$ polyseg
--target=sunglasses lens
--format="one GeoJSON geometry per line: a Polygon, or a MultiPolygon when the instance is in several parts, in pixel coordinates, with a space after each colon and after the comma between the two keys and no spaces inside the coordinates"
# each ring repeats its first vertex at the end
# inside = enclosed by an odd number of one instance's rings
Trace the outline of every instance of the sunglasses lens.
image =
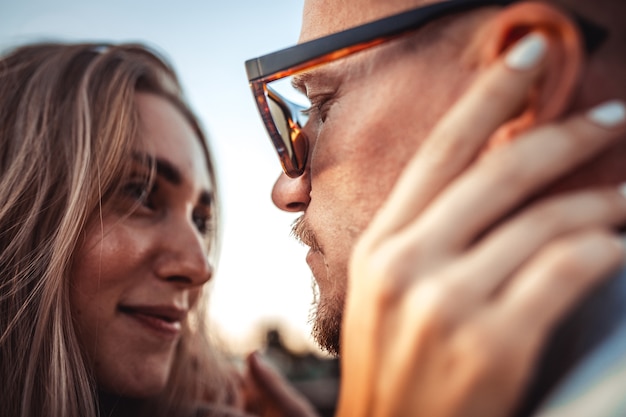
{"type": "Polygon", "coordinates": [[[291,83],[291,76],[267,84],[266,95],[269,111],[275,128],[274,132],[268,127],[286,174],[293,178],[302,174],[306,160],[308,149],[308,144],[302,129],[306,124],[308,117],[307,109],[311,106],[306,96],[294,88],[291,83]]]}

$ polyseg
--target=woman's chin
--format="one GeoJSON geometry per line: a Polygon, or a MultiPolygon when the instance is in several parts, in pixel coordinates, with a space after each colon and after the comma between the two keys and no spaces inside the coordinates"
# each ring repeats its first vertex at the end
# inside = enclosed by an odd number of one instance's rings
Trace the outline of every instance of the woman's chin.
{"type": "Polygon", "coordinates": [[[169,374],[167,371],[158,372],[158,370],[152,369],[147,372],[133,372],[132,374],[124,372],[116,375],[107,375],[107,377],[100,377],[99,382],[100,390],[116,396],[139,399],[152,397],[161,394],[166,387],[169,374]]]}

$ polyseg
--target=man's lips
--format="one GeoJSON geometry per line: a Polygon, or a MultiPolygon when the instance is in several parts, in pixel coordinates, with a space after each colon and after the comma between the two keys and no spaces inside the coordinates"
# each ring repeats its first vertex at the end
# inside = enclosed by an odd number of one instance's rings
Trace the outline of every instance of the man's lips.
{"type": "Polygon", "coordinates": [[[324,259],[322,253],[311,248],[308,252],[306,257],[306,261],[315,279],[319,283],[320,279],[326,276],[325,270],[326,271],[324,259]]]}
{"type": "Polygon", "coordinates": [[[313,251],[322,252],[321,247],[318,242],[315,234],[312,229],[309,225],[304,216],[300,216],[300,217],[296,219],[292,225],[292,236],[296,238],[300,242],[305,245],[310,247],[313,251]]]}
{"type": "Polygon", "coordinates": [[[118,310],[122,313],[130,317],[146,327],[163,335],[170,336],[177,336],[181,330],[181,323],[186,317],[188,311],[172,306],[157,306],[135,305],[119,305],[118,310]]]}

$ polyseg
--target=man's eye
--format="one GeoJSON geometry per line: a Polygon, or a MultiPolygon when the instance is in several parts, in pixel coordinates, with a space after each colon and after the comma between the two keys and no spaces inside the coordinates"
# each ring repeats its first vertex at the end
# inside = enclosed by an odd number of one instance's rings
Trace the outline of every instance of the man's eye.
{"type": "Polygon", "coordinates": [[[313,104],[308,108],[306,109],[301,111],[303,115],[308,119],[306,120],[315,120],[323,122],[325,121],[325,117],[326,115],[322,112],[323,108],[321,105],[317,104],[313,104]]]}
{"type": "Polygon", "coordinates": [[[310,99],[311,105],[306,111],[307,115],[312,118],[319,120],[321,123],[325,122],[328,114],[328,112],[334,101],[330,95],[325,95],[316,97],[310,99]]]}

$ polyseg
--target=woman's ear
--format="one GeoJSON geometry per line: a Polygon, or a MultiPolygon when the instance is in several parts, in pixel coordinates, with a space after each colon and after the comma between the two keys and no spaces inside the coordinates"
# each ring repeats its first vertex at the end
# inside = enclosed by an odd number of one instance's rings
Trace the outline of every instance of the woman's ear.
{"type": "Polygon", "coordinates": [[[527,102],[516,117],[505,124],[490,139],[489,148],[511,140],[519,133],[537,124],[558,118],[567,111],[577,87],[581,73],[584,47],[576,25],[572,18],[552,5],[528,1],[512,5],[494,14],[488,25],[477,33],[468,50],[469,56],[482,67],[492,63],[525,35],[532,32],[539,32],[545,36],[548,41],[548,51],[543,76],[530,94],[527,102]]]}

